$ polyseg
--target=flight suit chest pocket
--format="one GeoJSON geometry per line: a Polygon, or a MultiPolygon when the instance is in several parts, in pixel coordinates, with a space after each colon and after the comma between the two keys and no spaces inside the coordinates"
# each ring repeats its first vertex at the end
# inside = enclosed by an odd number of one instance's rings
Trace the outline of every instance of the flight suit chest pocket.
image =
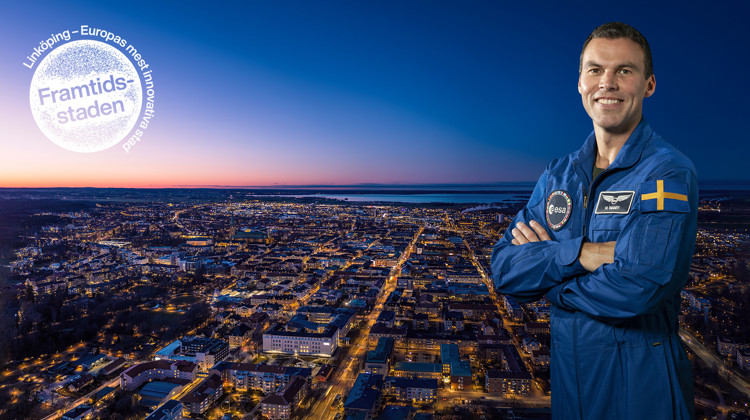
{"type": "Polygon", "coordinates": [[[593,242],[603,242],[616,241],[626,222],[627,215],[604,214],[600,215],[594,214],[591,220],[588,238],[593,242]]]}
{"type": "Polygon", "coordinates": [[[640,236],[634,245],[638,247],[632,250],[634,260],[639,264],[647,265],[656,268],[663,268],[666,262],[673,259],[678,247],[673,245],[669,246],[671,242],[673,230],[673,220],[666,218],[651,218],[651,219],[639,221],[638,226],[640,236]]]}

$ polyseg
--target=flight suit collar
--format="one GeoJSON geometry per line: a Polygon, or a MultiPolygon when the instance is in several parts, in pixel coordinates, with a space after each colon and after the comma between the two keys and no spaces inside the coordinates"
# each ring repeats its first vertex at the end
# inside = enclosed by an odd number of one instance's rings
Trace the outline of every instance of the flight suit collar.
{"type": "MultiPolygon", "coordinates": [[[[638,125],[631,134],[608,169],[608,170],[631,167],[638,162],[645,146],[654,133],[644,116],[638,125]]],[[[573,165],[579,170],[579,175],[583,175],[590,183],[591,172],[595,162],[596,144],[596,139],[595,134],[593,130],[572,160],[573,165]]]]}

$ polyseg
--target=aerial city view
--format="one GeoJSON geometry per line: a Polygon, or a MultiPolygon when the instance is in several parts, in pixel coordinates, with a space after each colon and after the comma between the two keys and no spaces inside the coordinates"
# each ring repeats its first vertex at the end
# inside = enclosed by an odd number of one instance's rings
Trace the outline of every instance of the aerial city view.
{"type": "MultiPolygon", "coordinates": [[[[234,190],[50,190],[4,190],[2,203],[4,276],[2,340],[3,368],[0,377],[3,418],[55,418],[63,413],[70,418],[141,418],[161,410],[196,418],[513,418],[545,418],[549,417],[550,305],[544,299],[528,305],[495,293],[488,275],[491,246],[507,228],[514,210],[529,192],[515,191],[505,205],[483,205],[344,202],[317,193],[304,197],[234,190]]],[[[750,195],[727,192],[701,200],[698,240],[688,285],[682,293],[681,333],[693,363],[698,411],[707,415],[747,413],[749,352],[750,281],[747,224],[737,222],[750,216],[750,195]]],[[[412,202],[426,194],[406,195],[412,202]]]]}
{"type": "Polygon", "coordinates": [[[387,420],[750,419],[750,189],[745,92],[749,91],[746,19],[750,5],[743,1],[677,9],[645,1],[573,6],[561,2],[401,1],[103,2],[5,2],[0,17],[0,89],[0,420],[181,420],[387,420]]]}

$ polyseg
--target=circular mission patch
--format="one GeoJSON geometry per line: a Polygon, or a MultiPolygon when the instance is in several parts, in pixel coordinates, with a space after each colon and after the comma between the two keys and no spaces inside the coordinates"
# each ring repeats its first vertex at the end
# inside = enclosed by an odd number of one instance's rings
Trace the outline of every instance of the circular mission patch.
{"type": "Polygon", "coordinates": [[[559,231],[568,221],[572,212],[572,201],[570,196],[565,190],[554,190],[549,196],[547,200],[546,211],[546,217],[548,225],[553,231],[559,231]]]}

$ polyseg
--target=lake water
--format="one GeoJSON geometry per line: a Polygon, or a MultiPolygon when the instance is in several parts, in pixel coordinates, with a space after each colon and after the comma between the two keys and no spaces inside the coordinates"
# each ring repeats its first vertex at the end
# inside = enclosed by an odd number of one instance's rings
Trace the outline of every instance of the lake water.
{"type": "Polygon", "coordinates": [[[357,194],[345,194],[305,194],[283,195],[249,195],[256,198],[271,197],[316,198],[321,198],[337,200],[349,202],[387,202],[421,204],[438,203],[466,204],[475,203],[479,204],[502,203],[521,201],[526,202],[530,194],[516,193],[451,193],[397,194],[375,194],[371,193],[357,194]]]}

